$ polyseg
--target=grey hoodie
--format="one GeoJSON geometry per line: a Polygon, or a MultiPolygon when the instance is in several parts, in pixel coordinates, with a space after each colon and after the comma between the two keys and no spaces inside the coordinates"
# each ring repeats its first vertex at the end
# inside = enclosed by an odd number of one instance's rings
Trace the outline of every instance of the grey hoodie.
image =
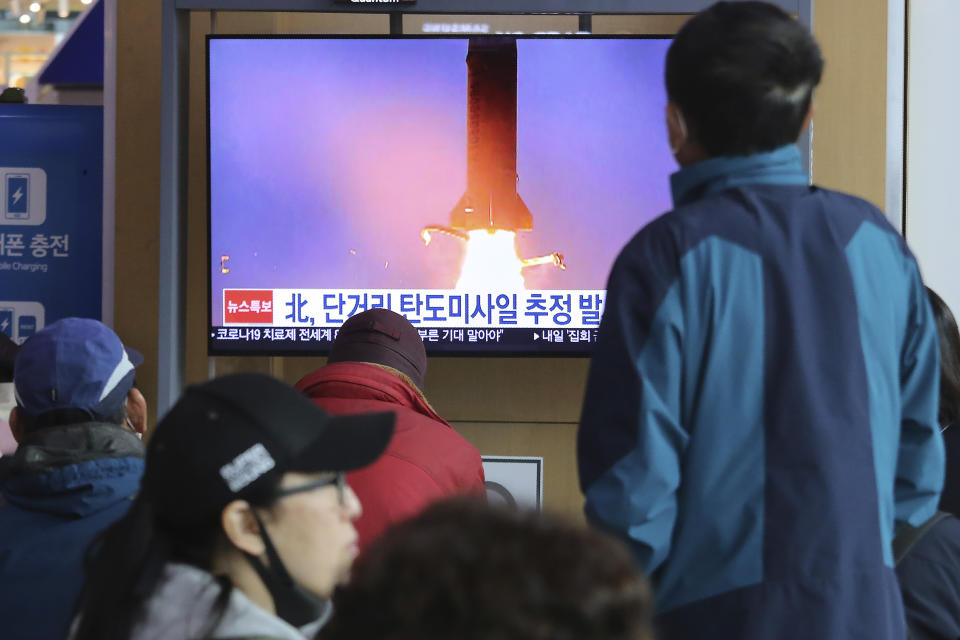
{"type": "Polygon", "coordinates": [[[218,625],[212,630],[207,629],[210,610],[221,589],[212,575],[198,568],[186,564],[172,563],[166,566],[162,581],[146,605],[145,614],[132,631],[131,640],[191,640],[199,638],[215,638],[220,639],[253,637],[280,640],[302,640],[313,637],[329,617],[332,607],[328,604],[322,617],[306,627],[298,629],[256,605],[237,588],[232,591],[226,610],[218,625]]]}

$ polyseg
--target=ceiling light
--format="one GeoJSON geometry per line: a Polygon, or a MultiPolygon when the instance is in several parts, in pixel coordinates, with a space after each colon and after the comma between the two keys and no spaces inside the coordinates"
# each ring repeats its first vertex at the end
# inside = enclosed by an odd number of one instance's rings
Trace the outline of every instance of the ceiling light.
{"type": "Polygon", "coordinates": [[[29,11],[34,13],[38,13],[41,9],[41,6],[39,2],[32,2],[29,6],[29,11]]]}
{"type": "Polygon", "coordinates": [[[81,0],[81,3],[84,5],[88,5],[93,1],[91,0],[81,0]]]}
{"type": "Polygon", "coordinates": [[[26,24],[30,23],[32,18],[29,14],[22,14],[19,18],[20,23],[25,24],[26,24]]]}

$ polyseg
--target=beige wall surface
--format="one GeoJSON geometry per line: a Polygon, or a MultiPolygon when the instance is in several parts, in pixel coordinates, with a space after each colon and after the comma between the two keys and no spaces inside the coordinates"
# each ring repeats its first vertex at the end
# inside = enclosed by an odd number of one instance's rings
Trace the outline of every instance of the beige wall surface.
{"type": "Polygon", "coordinates": [[[160,16],[160,2],[117,2],[117,80],[116,107],[115,292],[114,326],[123,341],[142,352],[146,362],[137,370],[137,382],[151,406],[156,396],[157,383],[158,323],[158,240],[160,184],[160,16]]]}
{"type": "MultiPolygon", "coordinates": [[[[588,364],[584,359],[431,358],[425,389],[434,406],[485,454],[544,456],[544,505],[580,518],[582,502],[575,469],[575,434],[588,364]]],[[[160,43],[160,2],[120,2],[118,20],[116,329],[124,340],[144,352],[147,361],[138,373],[138,381],[150,402],[156,398],[156,355],[162,346],[157,344],[157,235],[159,215],[160,43]]],[[[828,62],[824,83],[815,103],[814,170],[816,182],[855,193],[881,204],[884,198],[885,13],[871,0],[816,3],[815,28],[828,62]]],[[[206,354],[206,173],[203,39],[213,24],[220,33],[384,33],[389,29],[386,16],[348,16],[195,12],[191,17],[191,40],[188,167],[187,381],[205,380],[212,368],[206,354]]],[[[215,358],[213,369],[218,373],[241,370],[265,371],[292,382],[324,361],[318,358],[215,358]]],[[[596,17],[596,32],[665,33],[683,22],[683,15],[650,18],[596,17]]],[[[527,18],[521,29],[541,28],[527,18]]]]}
{"type": "Polygon", "coordinates": [[[844,0],[815,2],[814,30],[820,43],[826,64],[823,80],[815,99],[813,168],[814,180],[822,186],[849,192],[864,198],[880,207],[885,204],[886,102],[886,2],[879,0],[844,0]]]}

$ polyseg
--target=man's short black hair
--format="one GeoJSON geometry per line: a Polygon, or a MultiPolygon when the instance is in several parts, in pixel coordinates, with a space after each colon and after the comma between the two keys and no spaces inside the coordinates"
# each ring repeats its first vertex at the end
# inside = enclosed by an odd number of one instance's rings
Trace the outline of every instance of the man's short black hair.
{"type": "Polygon", "coordinates": [[[812,100],[812,94],[822,75],[823,61],[819,48],[811,33],[790,15],[775,6],[761,2],[719,2],[694,17],[679,30],[669,50],[666,61],[666,86],[669,99],[678,106],[692,135],[710,156],[736,156],[771,150],[796,141],[812,100]]]}

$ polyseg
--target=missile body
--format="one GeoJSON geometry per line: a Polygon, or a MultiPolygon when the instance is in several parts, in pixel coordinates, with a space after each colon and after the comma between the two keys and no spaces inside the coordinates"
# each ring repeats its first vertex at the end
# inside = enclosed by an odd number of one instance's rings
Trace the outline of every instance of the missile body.
{"type": "Polygon", "coordinates": [[[515,38],[482,37],[470,39],[466,59],[468,74],[467,117],[467,190],[450,213],[451,228],[468,231],[477,229],[532,230],[532,215],[517,192],[517,48],[515,38]]]}

